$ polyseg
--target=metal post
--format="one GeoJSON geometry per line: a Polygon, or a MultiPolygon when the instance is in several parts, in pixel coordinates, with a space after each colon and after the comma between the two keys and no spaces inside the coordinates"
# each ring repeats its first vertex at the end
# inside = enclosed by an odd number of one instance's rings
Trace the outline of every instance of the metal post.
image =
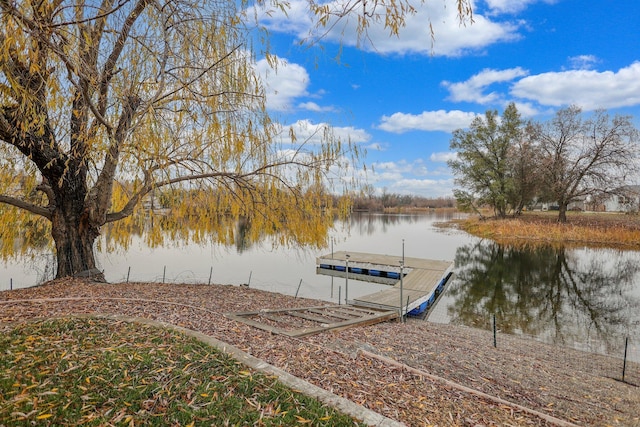
{"type": "Polygon", "coordinates": [[[129,281],[131,268],[129,265],[128,270],[126,282],[127,283],[129,283],[129,281]]]}
{"type": "Polygon", "coordinates": [[[338,300],[338,305],[341,305],[341,288],[339,285],[338,300]]]}
{"type": "Polygon", "coordinates": [[[627,359],[628,339],[628,337],[627,336],[625,339],[625,345],[623,363],[622,378],[622,382],[625,382],[626,363],[627,359]]]}
{"type": "Polygon", "coordinates": [[[349,268],[349,260],[350,256],[348,253],[346,256],[346,267],[345,274],[346,272],[345,289],[345,305],[348,305],[348,288],[349,268]]]}
{"type": "Polygon", "coordinates": [[[247,285],[249,288],[250,286],[250,284],[252,275],[252,271],[250,271],[249,279],[247,285]]]}
{"type": "Polygon", "coordinates": [[[406,313],[404,319],[404,323],[406,323],[406,318],[408,317],[409,307],[410,296],[407,296],[406,311],[405,311],[406,313]]]}
{"type": "Polygon", "coordinates": [[[10,278],[10,290],[12,290],[13,286],[13,280],[14,279],[10,278]]]}
{"type": "Polygon", "coordinates": [[[403,293],[403,270],[404,262],[405,261],[401,260],[399,261],[400,267],[400,303],[399,307],[400,311],[400,320],[402,323],[404,318],[403,313],[403,306],[404,302],[403,293]]]}
{"type": "Polygon", "coordinates": [[[297,298],[298,294],[299,291],[302,283],[303,279],[300,279],[300,281],[296,291],[294,299],[295,298],[297,298]]]}
{"type": "Polygon", "coordinates": [[[163,277],[162,281],[163,285],[165,283],[166,271],[166,264],[163,269],[163,277]]]}
{"type": "Polygon", "coordinates": [[[494,313],[493,316],[493,342],[494,348],[497,348],[497,338],[496,317],[494,313]]]}
{"type": "Polygon", "coordinates": [[[208,281],[209,286],[211,284],[212,276],[213,268],[211,265],[210,269],[210,273],[208,281]]]}
{"type": "Polygon", "coordinates": [[[334,278],[335,277],[331,276],[331,299],[333,299],[334,295],[334,278]]]}

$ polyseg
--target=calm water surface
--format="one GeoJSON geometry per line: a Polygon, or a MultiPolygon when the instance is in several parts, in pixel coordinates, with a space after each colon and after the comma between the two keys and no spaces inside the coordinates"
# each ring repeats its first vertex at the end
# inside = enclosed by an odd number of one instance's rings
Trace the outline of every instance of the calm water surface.
{"type": "MultiPolygon", "coordinates": [[[[625,336],[640,337],[640,252],[603,249],[546,249],[526,250],[509,248],[453,230],[434,227],[434,222],[451,220],[453,213],[424,215],[356,215],[346,224],[340,224],[332,234],[333,251],[369,252],[391,255],[413,257],[455,261],[455,275],[428,320],[490,329],[494,314],[502,332],[530,335],[552,343],[583,346],[600,351],[616,352],[625,336]]],[[[267,243],[242,249],[199,246],[195,245],[150,249],[138,240],[126,251],[98,254],[98,260],[109,282],[146,281],[186,283],[248,284],[255,288],[336,302],[339,295],[344,296],[344,280],[315,274],[316,257],[331,253],[331,247],[320,251],[273,248],[267,243]]],[[[37,259],[0,266],[0,289],[32,286],[43,279],[50,278],[52,260],[49,255],[37,259]]],[[[349,280],[348,295],[352,298],[386,288],[382,285],[349,280]]]]}

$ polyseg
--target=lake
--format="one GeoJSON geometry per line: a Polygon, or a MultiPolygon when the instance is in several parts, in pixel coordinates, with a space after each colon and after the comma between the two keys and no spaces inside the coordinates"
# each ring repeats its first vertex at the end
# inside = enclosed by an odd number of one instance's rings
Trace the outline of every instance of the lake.
{"type": "MultiPolygon", "coordinates": [[[[580,347],[617,354],[625,336],[640,338],[640,252],[605,249],[569,249],[565,248],[519,249],[507,247],[454,230],[435,227],[434,223],[448,220],[461,214],[451,212],[413,215],[357,214],[346,223],[340,223],[332,234],[330,247],[320,250],[273,248],[268,242],[246,248],[190,245],[152,249],[136,239],[127,251],[98,254],[98,261],[109,282],[138,281],[190,283],[248,284],[254,288],[335,302],[344,294],[344,280],[315,274],[316,257],[336,251],[369,252],[401,257],[403,252],[408,257],[455,261],[455,274],[429,317],[430,321],[491,329],[494,314],[502,332],[530,336],[552,343],[580,347]]],[[[49,254],[34,259],[0,266],[0,289],[27,287],[51,277],[53,259],[49,254]]],[[[348,295],[352,298],[384,289],[384,285],[349,280],[348,295]]]]}

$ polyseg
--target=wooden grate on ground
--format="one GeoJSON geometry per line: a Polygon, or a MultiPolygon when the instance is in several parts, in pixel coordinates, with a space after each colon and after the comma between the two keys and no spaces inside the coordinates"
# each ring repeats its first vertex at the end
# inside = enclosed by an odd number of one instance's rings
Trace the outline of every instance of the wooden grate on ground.
{"type": "Polygon", "coordinates": [[[299,308],[277,309],[264,309],[252,312],[225,313],[225,317],[274,333],[294,337],[301,337],[331,330],[338,330],[358,326],[363,326],[381,322],[398,317],[398,311],[386,311],[370,308],[358,307],[347,305],[333,305],[299,308]]]}

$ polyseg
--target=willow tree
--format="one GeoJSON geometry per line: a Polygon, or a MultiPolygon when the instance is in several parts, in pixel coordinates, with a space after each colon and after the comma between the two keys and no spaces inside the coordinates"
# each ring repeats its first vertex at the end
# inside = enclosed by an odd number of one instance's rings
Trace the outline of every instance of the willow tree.
{"type": "Polygon", "coordinates": [[[138,229],[157,241],[160,228],[178,238],[183,228],[216,235],[218,240],[227,242],[231,233],[218,218],[242,218],[255,229],[281,233],[283,242],[317,243],[321,240],[331,201],[324,187],[330,168],[358,153],[347,143],[342,143],[325,130],[322,145],[298,140],[268,118],[261,84],[254,70],[248,32],[239,19],[233,2],[196,0],[69,1],[59,0],[0,0],[0,194],[2,255],[7,255],[51,234],[57,260],[57,277],[83,275],[105,280],[96,266],[95,243],[105,225],[119,221],[120,230],[138,229]],[[172,213],[161,221],[142,223],[145,201],[169,188],[177,197],[164,197],[165,208],[172,213]]]}
{"type": "MultiPolygon", "coordinates": [[[[166,231],[171,239],[212,238],[230,244],[235,230],[227,225],[241,222],[243,238],[256,238],[264,233],[277,234],[280,243],[318,244],[323,241],[330,219],[332,199],[326,190],[327,174],[351,170],[359,155],[356,148],[333,137],[329,129],[322,129],[322,144],[297,139],[294,133],[273,122],[266,111],[262,85],[253,67],[252,34],[237,7],[249,3],[224,0],[0,0],[0,243],[0,254],[6,257],[35,242],[42,244],[52,237],[57,260],[57,277],[87,275],[104,281],[94,255],[96,241],[108,224],[110,234],[125,242],[132,232],[143,233],[152,243],[161,243],[166,231]],[[161,199],[166,215],[154,221],[156,199],[161,199]]],[[[357,34],[364,37],[370,24],[381,25],[396,35],[409,15],[416,12],[410,0],[349,1],[326,4],[308,0],[308,6],[319,27],[329,27],[342,18],[357,16],[357,34]]],[[[468,0],[455,0],[461,17],[472,17],[468,0]]],[[[288,3],[275,0],[271,4],[285,9],[288,3]]]]}

